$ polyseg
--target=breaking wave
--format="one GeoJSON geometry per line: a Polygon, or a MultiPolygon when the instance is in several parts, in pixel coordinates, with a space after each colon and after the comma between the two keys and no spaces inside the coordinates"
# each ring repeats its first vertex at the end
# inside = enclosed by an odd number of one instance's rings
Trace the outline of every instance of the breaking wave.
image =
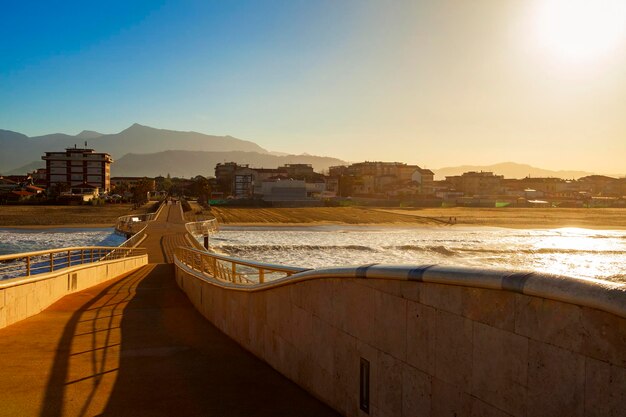
{"type": "Polygon", "coordinates": [[[336,226],[325,228],[317,225],[315,228],[293,230],[281,229],[256,229],[220,230],[219,235],[221,241],[215,240],[214,248],[234,256],[270,263],[291,265],[312,268],[372,263],[395,264],[434,264],[505,269],[528,270],[590,278],[610,279],[621,282],[626,281],[626,231],[611,230],[603,231],[579,229],[571,230],[532,230],[480,228],[450,228],[394,229],[384,230],[365,227],[356,227],[338,230],[336,226]]]}
{"type": "Polygon", "coordinates": [[[227,252],[240,252],[252,250],[259,251],[287,251],[291,250],[304,251],[310,251],[343,250],[356,251],[373,252],[377,252],[377,249],[368,246],[358,245],[332,245],[328,246],[322,245],[220,245],[219,248],[227,252]]]}

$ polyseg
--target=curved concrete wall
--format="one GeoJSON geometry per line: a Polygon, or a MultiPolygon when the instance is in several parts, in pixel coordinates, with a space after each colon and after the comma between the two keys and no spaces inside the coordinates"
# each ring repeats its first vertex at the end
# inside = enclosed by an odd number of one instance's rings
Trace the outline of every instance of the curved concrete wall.
{"type": "Polygon", "coordinates": [[[359,366],[361,357],[370,362],[370,416],[622,416],[626,402],[626,318],[590,307],[524,294],[518,288],[504,289],[475,288],[418,281],[366,278],[333,277],[286,281],[278,285],[244,291],[198,276],[178,262],[175,279],[198,310],[226,334],[279,371],[346,416],[366,416],[359,408],[359,366]]]}
{"type": "Polygon", "coordinates": [[[147,264],[147,255],[137,256],[108,261],[86,264],[49,273],[37,275],[29,278],[19,278],[0,282],[0,329],[31,316],[37,314],[67,294],[82,290],[133,271],[147,264]]]}

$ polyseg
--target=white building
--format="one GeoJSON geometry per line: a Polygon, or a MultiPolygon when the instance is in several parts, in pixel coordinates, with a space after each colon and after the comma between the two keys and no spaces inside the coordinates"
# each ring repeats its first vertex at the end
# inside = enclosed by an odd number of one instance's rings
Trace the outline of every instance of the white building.
{"type": "Polygon", "coordinates": [[[272,179],[269,180],[262,181],[261,192],[263,200],[268,201],[291,201],[306,200],[307,198],[306,182],[302,180],[284,179],[272,179]]]}
{"type": "Polygon", "coordinates": [[[106,192],[110,191],[110,166],[113,161],[110,155],[106,153],[95,153],[93,149],[81,148],[68,148],[62,152],[47,152],[42,158],[46,163],[47,186],[63,184],[71,188],[82,186],[86,184],[92,187],[96,187],[106,192]]]}

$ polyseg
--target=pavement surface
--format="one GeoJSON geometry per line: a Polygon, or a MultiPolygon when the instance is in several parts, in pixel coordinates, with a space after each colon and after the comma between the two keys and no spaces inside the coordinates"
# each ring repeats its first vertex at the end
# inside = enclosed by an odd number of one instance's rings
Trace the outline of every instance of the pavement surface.
{"type": "Polygon", "coordinates": [[[184,220],[178,204],[164,207],[158,220],[150,223],[147,237],[140,246],[148,248],[150,264],[130,274],[65,297],[37,315],[0,330],[0,416],[213,416],[218,417],[241,416],[338,416],[338,414],[228,338],[198,313],[175,283],[172,250],[179,245],[190,245],[185,238],[184,220]]]}

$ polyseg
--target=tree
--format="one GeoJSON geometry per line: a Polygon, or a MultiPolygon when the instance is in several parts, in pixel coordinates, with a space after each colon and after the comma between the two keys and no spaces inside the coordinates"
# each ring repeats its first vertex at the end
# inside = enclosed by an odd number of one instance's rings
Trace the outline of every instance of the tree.
{"type": "Polygon", "coordinates": [[[193,180],[193,184],[191,189],[191,193],[198,198],[198,202],[203,205],[207,205],[211,194],[211,187],[209,179],[205,177],[198,175],[193,180]]]}
{"type": "Polygon", "coordinates": [[[148,195],[149,191],[152,191],[152,186],[151,181],[144,177],[143,179],[138,182],[136,186],[131,189],[132,193],[132,201],[135,207],[139,207],[144,204],[148,203],[148,195]]]}
{"type": "Polygon", "coordinates": [[[129,187],[127,183],[126,182],[122,182],[113,187],[113,194],[118,194],[122,196],[128,191],[129,191],[129,187]]]}
{"type": "Polygon", "coordinates": [[[50,186],[47,190],[47,194],[49,199],[53,200],[57,200],[63,192],[69,191],[71,189],[70,188],[69,184],[65,183],[55,183],[50,186]]]}

